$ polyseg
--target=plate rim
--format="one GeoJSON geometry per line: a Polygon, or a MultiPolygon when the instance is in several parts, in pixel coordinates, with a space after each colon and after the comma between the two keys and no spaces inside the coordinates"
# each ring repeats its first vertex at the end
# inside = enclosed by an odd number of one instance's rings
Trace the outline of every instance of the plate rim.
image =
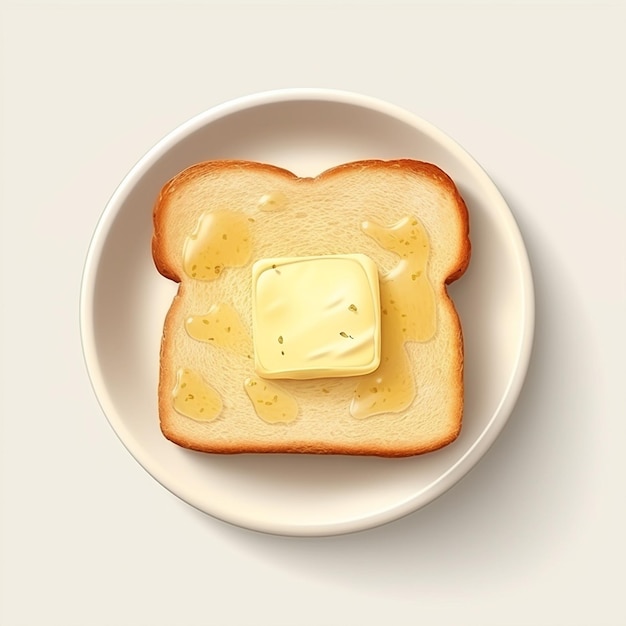
{"type": "Polygon", "coordinates": [[[418,510],[431,503],[459,482],[483,457],[496,440],[507,423],[524,385],[532,353],[535,325],[535,297],[532,270],[527,250],[515,216],[493,181],[476,160],[455,140],[432,123],[399,106],[378,98],[350,91],[321,88],[284,88],[249,94],[225,101],[198,113],[163,136],[129,170],[112,194],[96,223],[86,254],[80,285],[79,324],[82,353],[91,387],[110,426],[131,455],[148,474],[174,495],[201,512],[235,526],[271,534],[295,536],[329,536],[361,531],[394,521],[418,510]],[[133,443],[135,439],[118,415],[105,384],[97,355],[97,344],[92,323],[96,276],[107,238],[125,196],[153,163],[183,138],[208,124],[247,109],[279,103],[315,101],[356,106],[393,118],[425,133],[459,158],[473,175],[481,179],[481,188],[488,190],[491,200],[499,205],[499,214],[505,221],[515,249],[515,257],[522,282],[522,325],[516,362],[496,409],[478,437],[458,459],[431,483],[402,502],[373,514],[335,523],[285,524],[251,523],[250,516],[234,515],[229,517],[207,510],[169,486],[161,473],[152,467],[145,451],[133,443]],[[424,491],[429,493],[428,499],[423,498],[424,491]]]}

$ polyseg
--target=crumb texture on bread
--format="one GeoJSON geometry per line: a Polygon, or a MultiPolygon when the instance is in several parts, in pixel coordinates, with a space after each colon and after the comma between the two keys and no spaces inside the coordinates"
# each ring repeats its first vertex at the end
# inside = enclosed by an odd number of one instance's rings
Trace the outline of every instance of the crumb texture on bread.
{"type": "Polygon", "coordinates": [[[453,441],[460,432],[463,408],[463,341],[460,321],[445,286],[462,275],[470,259],[469,226],[466,206],[451,178],[435,165],[407,159],[391,161],[370,160],[340,165],[312,178],[301,178],[276,166],[244,161],[214,161],[197,164],[180,173],[164,186],[154,206],[153,258],[160,274],[180,284],[165,320],[160,359],[159,412],[161,428],[166,437],[183,447],[215,453],[278,452],[404,456],[432,451],[453,441]],[[304,380],[265,380],[255,373],[252,333],[252,264],[260,259],[362,254],[373,260],[379,269],[383,357],[378,370],[364,375],[304,380]],[[208,398],[214,414],[207,418],[197,395],[208,398]],[[181,385],[184,380],[194,381],[196,393],[181,385]],[[206,236],[207,224],[224,224],[206,236]]]}

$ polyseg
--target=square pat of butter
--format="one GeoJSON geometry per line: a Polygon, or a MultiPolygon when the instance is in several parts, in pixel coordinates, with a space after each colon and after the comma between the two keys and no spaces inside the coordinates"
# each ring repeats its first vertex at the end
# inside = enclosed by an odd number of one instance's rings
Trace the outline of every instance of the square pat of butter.
{"type": "Polygon", "coordinates": [[[305,257],[272,258],[259,260],[253,266],[253,330],[256,373],[266,378],[306,379],[360,375],[374,371],[380,365],[381,335],[380,293],[377,267],[370,258],[362,254],[348,254],[305,257]]]}

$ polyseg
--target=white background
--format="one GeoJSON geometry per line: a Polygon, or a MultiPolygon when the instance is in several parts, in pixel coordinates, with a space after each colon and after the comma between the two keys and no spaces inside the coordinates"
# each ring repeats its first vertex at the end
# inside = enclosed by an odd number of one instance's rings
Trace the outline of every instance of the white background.
{"type": "Polygon", "coordinates": [[[425,624],[432,625],[615,625],[625,623],[624,582],[626,492],[624,370],[626,294],[624,161],[625,6],[618,2],[396,3],[242,3],[4,2],[2,12],[2,203],[1,375],[2,397],[2,571],[0,620],[1,626],[425,624]],[[448,132],[484,166],[509,202],[526,242],[536,281],[537,319],[535,346],[526,385],[508,425],[487,455],[464,480],[425,509],[383,527],[350,535],[319,539],[284,538],[238,529],[199,513],[162,488],[130,456],[107,423],[92,392],[82,358],[78,325],[79,286],[88,244],[103,207],[127,171],[162,136],[193,115],[233,97],[280,87],[328,87],[365,93],[405,107],[448,132]]]}

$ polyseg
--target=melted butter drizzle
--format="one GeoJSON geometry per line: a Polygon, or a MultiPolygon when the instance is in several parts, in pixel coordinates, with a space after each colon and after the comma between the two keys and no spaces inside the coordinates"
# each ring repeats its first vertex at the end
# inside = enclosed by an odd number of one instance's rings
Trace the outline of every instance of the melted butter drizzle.
{"type": "Polygon", "coordinates": [[[215,419],[219,416],[223,405],[222,400],[217,391],[207,384],[198,373],[188,368],[181,368],[177,371],[176,384],[172,393],[173,405],[175,410],[182,415],[197,421],[207,422],[215,419]]]}
{"type": "Polygon", "coordinates": [[[427,267],[430,245],[427,233],[417,218],[408,216],[388,228],[373,222],[362,223],[362,230],[382,247],[399,255],[399,261],[380,282],[381,311],[381,364],[376,371],[360,378],[354,393],[350,409],[351,415],[356,418],[364,418],[387,412],[399,412],[407,408],[415,398],[416,390],[411,364],[404,346],[407,341],[425,342],[432,338],[436,329],[436,305],[434,291],[427,276],[427,267]]]}
{"type": "MultiPolygon", "coordinates": [[[[231,305],[222,303],[212,306],[206,315],[189,316],[185,324],[187,333],[194,339],[223,347],[247,358],[252,358],[252,341],[237,311],[231,305]]],[[[256,377],[251,377],[244,380],[244,387],[258,417],[268,423],[287,423],[296,420],[299,410],[297,401],[279,385],[256,377]]],[[[197,420],[208,421],[217,417],[221,409],[222,401],[219,395],[189,370],[179,370],[179,378],[174,393],[174,404],[177,412],[197,420]],[[212,402],[213,410],[208,406],[212,402]]]]}
{"type": "Polygon", "coordinates": [[[257,206],[259,210],[268,212],[284,210],[286,208],[288,200],[286,195],[280,191],[272,191],[261,196],[258,202],[257,206]]]}
{"type": "Polygon", "coordinates": [[[259,418],[269,423],[286,423],[294,421],[297,417],[298,413],[298,405],[296,400],[292,396],[279,386],[269,381],[255,377],[250,377],[245,380],[244,384],[246,392],[251,401],[256,412],[259,418]]]}
{"type": "Polygon", "coordinates": [[[190,337],[199,341],[205,342],[220,346],[249,359],[252,358],[252,341],[236,309],[227,303],[213,304],[205,315],[196,315],[188,317],[185,323],[185,328],[190,337]]]}
{"type": "Polygon", "coordinates": [[[197,280],[206,281],[216,280],[227,267],[240,267],[247,263],[251,255],[250,221],[244,214],[230,211],[204,212],[200,217],[194,231],[185,241],[183,252],[183,269],[188,276],[197,280]]]}

